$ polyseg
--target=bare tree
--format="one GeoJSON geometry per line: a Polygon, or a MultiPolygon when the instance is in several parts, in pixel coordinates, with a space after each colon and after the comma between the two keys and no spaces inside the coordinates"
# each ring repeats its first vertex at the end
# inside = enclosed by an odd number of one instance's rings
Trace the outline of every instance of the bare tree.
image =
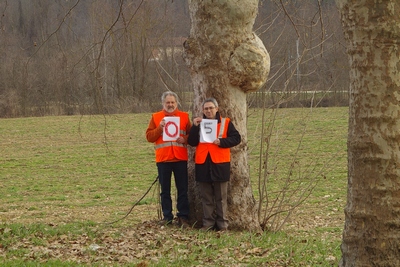
{"type": "Polygon", "coordinates": [[[261,107],[263,103],[262,96],[266,91],[270,96],[268,100],[268,107],[294,107],[347,105],[348,98],[347,94],[348,84],[348,63],[346,59],[343,34],[340,23],[339,14],[333,1],[291,1],[276,0],[272,1],[260,1],[260,13],[257,17],[255,30],[268,48],[270,54],[274,55],[271,66],[271,70],[268,84],[259,91],[249,96],[249,105],[261,107]],[[310,92],[317,92],[314,101],[310,92]]]}
{"type": "MultiPolygon", "coordinates": [[[[167,88],[175,90],[186,102],[185,110],[191,103],[191,95],[187,70],[177,53],[172,57],[154,60],[153,55],[154,50],[181,50],[182,44],[170,41],[186,38],[190,29],[188,5],[186,0],[113,1],[109,0],[83,1],[56,1],[44,0],[40,1],[16,0],[14,1],[0,1],[0,53],[1,65],[0,104],[1,116],[17,116],[97,113],[107,111],[111,113],[128,112],[151,111],[156,108],[152,100],[167,88]],[[105,107],[96,108],[95,102],[105,107]]],[[[336,13],[331,11],[332,2],[328,1],[318,1],[326,12],[319,16],[317,11],[318,5],[315,0],[299,6],[300,1],[260,1],[260,13],[255,31],[275,56],[271,74],[274,78],[266,90],[276,92],[284,91],[291,94],[291,103],[285,106],[300,106],[306,101],[296,94],[303,90],[340,90],[347,81],[342,73],[346,71],[341,61],[343,57],[336,56],[336,50],[340,50],[340,40],[335,39],[335,31],[329,27],[329,21],[335,19],[336,13]],[[323,51],[316,45],[322,37],[321,32],[317,30],[322,17],[326,31],[323,51]],[[294,30],[293,23],[297,26],[298,33],[294,30]],[[287,12],[294,20],[288,19],[287,12]],[[302,18],[311,18],[311,22],[302,18]]],[[[270,102],[275,104],[279,102],[274,99],[270,102]]]]}
{"type": "MultiPolygon", "coordinates": [[[[249,151],[249,157],[258,159],[259,164],[251,169],[253,179],[258,174],[258,187],[255,191],[259,204],[258,210],[261,227],[273,231],[280,231],[291,216],[295,214],[312,192],[334,161],[334,156],[321,158],[319,154],[314,156],[312,160],[305,162],[302,156],[302,151],[307,150],[306,143],[309,125],[314,113],[312,108],[328,104],[340,99],[333,97],[327,99],[326,95],[334,95],[329,91],[338,90],[346,83],[348,75],[339,75],[347,70],[347,61],[345,57],[338,57],[339,53],[345,54],[344,45],[340,43],[340,39],[344,41],[343,34],[336,34],[338,30],[342,31],[340,25],[339,14],[334,2],[310,1],[284,1],[261,1],[265,7],[259,17],[256,29],[267,45],[273,62],[268,83],[258,92],[251,94],[248,98],[249,106],[263,107],[262,120],[256,122],[261,136],[255,140],[253,146],[260,153],[256,156],[253,150],[249,151]],[[287,139],[292,139],[293,127],[290,131],[281,129],[276,119],[285,110],[278,107],[306,107],[306,110],[298,110],[307,114],[295,128],[303,133],[291,155],[285,155],[282,148],[288,145],[287,139]],[[344,67],[338,65],[343,63],[344,67]]],[[[342,101],[349,100],[345,96],[342,101]]]]}
{"type": "MultiPolygon", "coordinates": [[[[246,93],[257,90],[265,83],[269,72],[269,56],[263,44],[253,31],[253,27],[258,8],[258,0],[228,1],[230,0],[206,1],[189,1],[189,6],[191,17],[191,34],[184,46],[186,50],[185,58],[192,71],[192,78],[194,90],[194,116],[201,115],[201,102],[207,97],[215,97],[219,102],[222,115],[230,117],[243,137],[242,143],[232,150],[231,179],[228,197],[229,215],[232,228],[259,230],[260,226],[258,221],[256,201],[254,199],[248,171],[247,155],[246,104],[246,93]]],[[[194,187],[193,170],[192,165],[191,190],[191,203],[199,203],[200,199],[194,187]]],[[[201,211],[195,206],[195,218],[201,218],[201,211]]]]}
{"type": "Polygon", "coordinates": [[[379,1],[367,0],[363,1],[341,0],[336,0],[342,15],[343,26],[348,43],[348,51],[350,66],[350,113],[348,139],[348,185],[347,204],[345,210],[345,227],[343,232],[342,255],[340,266],[400,266],[400,233],[399,229],[400,215],[399,209],[400,199],[400,174],[399,170],[400,158],[400,109],[399,102],[400,80],[399,66],[400,50],[399,44],[400,36],[400,18],[398,14],[400,7],[399,1],[395,0],[379,1]]]}
{"type": "Polygon", "coordinates": [[[37,2],[22,0],[0,2],[1,19],[0,24],[0,57],[1,61],[0,74],[2,81],[0,85],[0,104],[1,116],[17,116],[101,113],[105,112],[114,113],[149,111],[155,106],[153,99],[168,87],[179,92],[186,87],[189,77],[185,80],[186,67],[180,56],[181,62],[171,57],[157,61],[153,61],[153,50],[158,49],[167,49],[165,40],[185,34],[184,28],[189,29],[188,22],[175,27],[178,19],[185,23],[185,9],[172,1],[112,1],[108,0],[84,1],[56,1],[44,0],[37,2]],[[170,76],[162,82],[158,77],[166,74],[170,76]],[[175,8],[182,12],[174,17],[175,8]]]}

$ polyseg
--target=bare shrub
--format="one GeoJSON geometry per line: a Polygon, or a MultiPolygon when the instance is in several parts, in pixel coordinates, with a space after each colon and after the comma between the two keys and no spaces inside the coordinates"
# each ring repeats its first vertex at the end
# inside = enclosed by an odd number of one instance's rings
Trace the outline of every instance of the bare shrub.
{"type": "Polygon", "coordinates": [[[4,117],[8,117],[8,118],[12,117],[16,117],[20,116],[19,98],[18,95],[15,90],[10,90],[0,95],[0,116],[4,118],[4,117]]]}

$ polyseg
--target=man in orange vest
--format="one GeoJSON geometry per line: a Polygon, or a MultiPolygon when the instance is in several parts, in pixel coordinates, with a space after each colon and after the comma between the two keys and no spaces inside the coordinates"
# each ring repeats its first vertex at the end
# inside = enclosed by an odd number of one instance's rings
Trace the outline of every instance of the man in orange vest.
{"type": "MultiPolygon", "coordinates": [[[[188,144],[192,146],[196,146],[195,161],[195,174],[202,201],[203,215],[202,223],[203,225],[202,230],[208,230],[215,229],[220,231],[224,231],[228,228],[227,205],[227,200],[228,182],[230,179],[230,148],[237,145],[241,142],[241,136],[234,126],[230,119],[221,117],[218,111],[218,102],[213,98],[206,98],[202,104],[203,112],[203,118],[199,117],[193,119],[193,125],[190,131],[188,139],[188,144]],[[216,134],[215,132],[216,139],[205,141],[201,136],[202,129],[200,129],[200,124],[205,119],[217,120],[216,134]]],[[[206,132],[212,133],[213,127],[208,127],[206,132]]]]}
{"type": "Polygon", "coordinates": [[[188,113],[178,110],[178,97],[174,92],[168,91],[163,93],[161,98],[163,109],[153,114],[146,131],[146,140],[155,144],[156,163],[158,171],[158,175],[161,188],[161,194],[160,194],[163,217],[162,224],[171,224],[174,218],[172,211],[171,186],[171,180],[172,172],[174,173],[175,183],[177,190],[177,210],[178,224],[185,227],[189,226],[188,221],[189,213],[188,190],[188,175],[187,162],[188,158],[187,145],[187,139],[191,124],[188,113]],[[175,122],[167,119],[167,117],[179,118],[179,125],[176,119],[175,122]]]}

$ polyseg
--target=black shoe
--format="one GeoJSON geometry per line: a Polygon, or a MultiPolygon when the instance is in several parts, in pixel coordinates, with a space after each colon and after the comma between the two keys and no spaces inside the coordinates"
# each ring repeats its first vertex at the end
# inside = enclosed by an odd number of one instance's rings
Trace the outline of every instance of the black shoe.
{"type": "Polygon", "coordinates": [[[184,228],[191,228],[191,226],[188,220],[184,218],[180,217],[178,219],[178,226],[184,228]]]}

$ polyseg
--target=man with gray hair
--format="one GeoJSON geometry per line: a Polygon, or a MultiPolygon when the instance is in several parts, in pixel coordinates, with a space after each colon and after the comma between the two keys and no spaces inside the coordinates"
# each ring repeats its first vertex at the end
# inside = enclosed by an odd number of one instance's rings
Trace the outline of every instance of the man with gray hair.
{"type": "Polygon", "coordinates": [[[171,186],[171,179],[172,173],[174,173],[175,183],[177,190],[177,209],[178,225],[188,227],[190,226],[188,222],[189,214],[188,189],[188,175],[187,162],[188,158],[187,145],[187,139],[191,124],[188,113],[178,110],[178,97],[174,92],[168,91],[163,93],[161,98],[163,109],[153,114],[146,131],[146,138],[148,142],[154,143],[155,147],[156,163],[158,171],[158,176],[161,188],[161,194],[160,194],[163,217],[162,224],[164,225],[171,224],[174,218],[172,211],[171,186]],[[179,117],[179,124],[169,120],[167,117],[179,117]],[[174,137],[171,139],[165,139],[165,134],[174,137]],[[169,122],[172,126],[172,130],[169,130],[169,122]]]}
{"type": "MultiPolygon", "coordinates": [[[[241,136],[234,126],[230,119],[221,117],[219,112],[217,100],[213,98],[207,98],[202,102],[203,117],[197,117],[193,119],[193,125],[189,133],[188,144],[192,146],[196,146],[195,161],[195,174],[201,197],[203,212],[202,229],[207,231],[213,229],[221,231],[226,231],[228,227],[227,206],[227,199],[228,183],[230,179],[230,148],[237,145],[241,142],[241,136]],[[207,141],[200,137],[201,133],[200,124],[204,119],[212,120],[216,120],[217,127],[216,128],[215,139],[207,141]]],[[[213,127],[207,128],[208,133],[212,133],[213,127]]]]}

